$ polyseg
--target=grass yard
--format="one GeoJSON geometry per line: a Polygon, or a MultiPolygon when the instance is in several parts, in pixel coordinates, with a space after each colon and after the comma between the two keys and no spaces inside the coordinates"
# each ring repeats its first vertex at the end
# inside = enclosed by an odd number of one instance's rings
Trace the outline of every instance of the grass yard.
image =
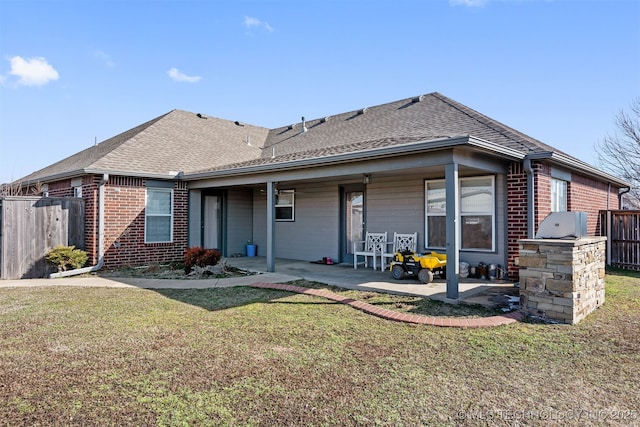
{"type": "MultiPolygon", "coordinates": [[[[90,288],[26,288],[0,289],[0,425],[194,425],[335,426],[502,425],[640,425],[640,274],[615,271],[608,274],[606,304],[576,326],[521,323],[489,329],[453,329],[395,323],[371,316],[344,305],[313,297],[269,290],[234,288],[199,290],[153,290],[90,288]]],[[[453,312],[437,303],[367,294],[353,295],[395,309],[438,315],[479,315],[483,313],[453,312]]]]}

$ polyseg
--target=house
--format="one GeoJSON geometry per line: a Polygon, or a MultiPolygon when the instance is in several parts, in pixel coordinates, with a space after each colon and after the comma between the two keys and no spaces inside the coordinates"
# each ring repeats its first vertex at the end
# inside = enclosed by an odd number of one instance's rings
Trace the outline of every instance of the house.
{"type": "Polygon", "coordinates": [[[446,251],[448,257],[447,296],[458,298],[458,261],[503,265],[511,278],[518,276],[518,239],[532,237],[539,223],[552,211],[587,211],[589,235],[599,233],[599,209],[619,209],[619,195],[629,184],[436,92],[367,108],[296,123],[274,129],[177,110],[168,113],[20,179],[23,185],[39,184],[49,196],[78,196],[86,200],[86,247],[94,263],[108,267],[180,260],[187,246],[218,248],[227,256],[243,252],[248,241],[258,245],[259,255],[266,255],[268,271],[275,271],[275,258],[314,260],[327,256],[345,263],[351,261],[352,241],[361,239],[365,230],[407,233],[418,232],[418,250],[446,251]]]}

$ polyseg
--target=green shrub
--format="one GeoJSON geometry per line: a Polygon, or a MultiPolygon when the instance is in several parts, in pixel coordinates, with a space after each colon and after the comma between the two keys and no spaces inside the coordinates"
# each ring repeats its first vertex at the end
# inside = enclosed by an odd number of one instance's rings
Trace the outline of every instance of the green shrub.
{"type": "Polygon", "coordinates": [[[65,271],[68,269],[77,269],[82,267],[86,264],[88,257],[86,252],[79,249],[75,249],[75,246],[65,246],[59,245],[49,251],[45,257],[48,262],[54,265],[58,268],[58,271],[65,271]]]}
{"type": "Polygon", "coordinates": [[[221,253],[216,249],[207,249],[200,247],[192,247],[185,250],[184,260],[184,264],[185,270],[191,270],[195,266],[203,267],[215,265],[217,264],[221,257],[221,253]]]}

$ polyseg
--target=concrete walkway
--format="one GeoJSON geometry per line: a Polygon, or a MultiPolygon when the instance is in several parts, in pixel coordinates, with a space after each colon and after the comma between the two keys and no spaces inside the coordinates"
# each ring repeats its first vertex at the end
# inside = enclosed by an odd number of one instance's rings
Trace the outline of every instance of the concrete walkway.
{"type": "Polygon", "coordinates": [[[298,280],[300,277],[277,273],[265,273],[247,276],[221,279],[196,279],[190,280],[154,279],[108,277],[92,276],[71,277],[52,279],[31,279],[9,280],[0,280],[0,288],[25,287],[49,287],[54,286],[87,287],[130,288],[159,289],[199,289],[244,286],[259,282],[264,283],[280,283],[298,280]]]}

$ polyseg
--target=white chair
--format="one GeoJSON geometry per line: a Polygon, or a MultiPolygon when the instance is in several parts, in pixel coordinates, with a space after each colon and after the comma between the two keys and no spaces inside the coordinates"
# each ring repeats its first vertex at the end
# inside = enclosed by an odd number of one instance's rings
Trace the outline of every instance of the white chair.
{"type": "Polygon", "coordinates": [[[383,272],[386,268],[386,264],[385,259],[387,258],[391,259],[397,251],[398,252],[407,250],[412,252],[416,252],[417,246],[417,233],[411,233],[407,234],[397,233],[394,232],[394,237],[392,242],[386,242],[385,248],[381,253],[381,269],[383,272]],[[387,252],[389,245],[393,245],[391,252],[387,252]]]}
{"type": "Polygon", "coordinates": [[[373,257],[373,267],[375,271],[377,268],[377,258],[384,248],[387,238],[387,232],[381,233],[374,233],[366,232],[365,239],[364,241],[357,241],[353,243],[353,251],[354,269],[357,269],[358,263],[358,256],[364,256],[364,263],[365,267],[368,267],[368,257],[373,257]]]}

